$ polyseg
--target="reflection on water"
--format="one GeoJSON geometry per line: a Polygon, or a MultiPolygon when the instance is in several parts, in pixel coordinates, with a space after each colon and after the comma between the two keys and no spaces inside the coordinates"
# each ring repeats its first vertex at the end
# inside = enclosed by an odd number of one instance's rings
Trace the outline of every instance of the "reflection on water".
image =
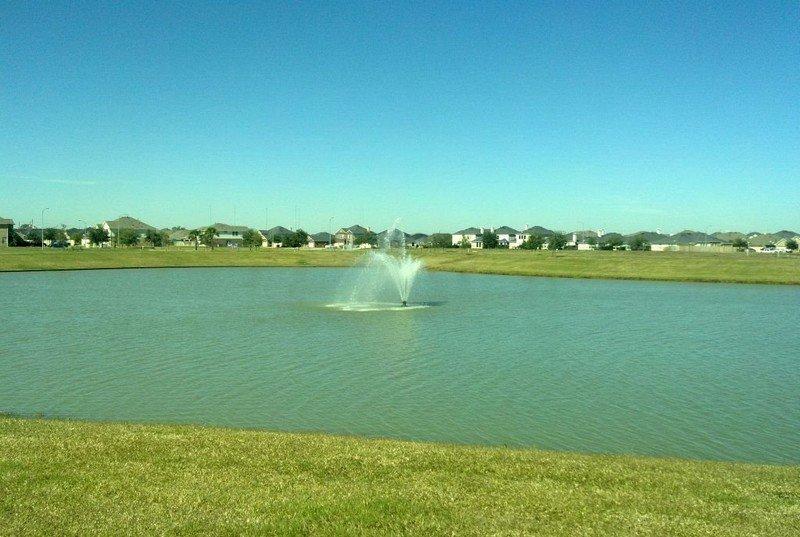
{"type": "Polygon", "coordinates": [[[800,359],[792,336],[800,323],[800,289],[792,287],[574,280],[421,273],[407,309],[390,300],[355,311],[331,305],[347,303],[356,269],[167,269],[162,270],[0,274],[0,294],[5,330],[0,331],[0,411],[107,420],[183,422],[290,430],[308,430],[437,441],[800,464],[800,359]]]}

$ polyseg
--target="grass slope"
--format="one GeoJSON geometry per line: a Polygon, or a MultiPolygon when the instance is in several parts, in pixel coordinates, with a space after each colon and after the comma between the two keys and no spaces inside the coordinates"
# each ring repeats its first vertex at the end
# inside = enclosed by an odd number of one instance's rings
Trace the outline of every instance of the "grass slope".
{"type": "Polygon", "coordinates": [[[469,447],[343,437],[195,427],[89,423],[0,417],[0,534],[212,533],[217,534],[398,534],[697,535],[796,535],[800,524],[800,468],[612,456],[594,456],[496,448],[469,447]]]}
{"type": "MultiPolygon", "coordinates": [[[[562,277],[745,283],[800,284],[800,255],[778,256],[759,254],[713,254],[686,252],[613,252],[591,251],[540,252],[503,250],[469,251],[451,250],[414,250],[413,255],[423,258],[429,270],[478,273],[562,277]]],[[[331,267],[352,266],[363,252],[276,249],[196,251],[190,248],[173,248],[165,250],[131,249],[46,250],[19,248],[0,249],[0,271],[80,269],[230,266],[252,267],[287,266],[320,266],[331,267]]]]}

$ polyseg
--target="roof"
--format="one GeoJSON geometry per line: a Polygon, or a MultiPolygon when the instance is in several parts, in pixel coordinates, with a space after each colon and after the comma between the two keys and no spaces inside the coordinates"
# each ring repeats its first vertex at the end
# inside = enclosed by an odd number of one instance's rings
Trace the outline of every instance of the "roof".
{"type": "Polygon", "coordinates": [[[282,237],[292,235],[294,232],[282,226],[276,226],[267,230],[260,230],[261,234],[266,237],[282,237]]]}
{"type": "Polygon", "coordinates": [[[104,222],[113,230],[120,229],[147,230],[156,230],[156,228],[137,219],[129,216],[123,216],[114,220],[108,220],[104,222]]]}
{"type": "Polygon", "coordinates": [[[318,233],[311,234],[308,236],[316,242],[324,242],[331,243],[331,234],[326,232],[320,232],[318,233]]]}
{"type": "Polygon", "coordinates": [[[678,244],[719,243],[723,241],[711,235],[701,232],[689,230],[685,230],[675,234],[670,237],[674,244],[678,244]]]}
{"type": "Polygon", "coordinates": [[[520,232],[517,230],[508,226],[502,226],[500,227],[495,229],[494,232],[499,235],[500,234],[516,234],[520,232]]]}
{"type": "Polygon", "coordinates": [[[627,243],[637,237],[642,236],[649,244],[672,244],[672,238],[668,235],[650,231],[640,231],[624,236],[623,238],[627,243]]]}
{"type": "Polygon", "coordinates": [[[454,235],[477,235],[481,234],[481,230],[478,228],[474,227],[470,227],[461,230],[454,233],[454,235]]]}
{"type": "Polygon", "coordinates": [[[215,223],[206,227],[214,227],[218,233],[226,233],[237,232],[242,233],[250,229],[246,226],[238,226],[230,225],[223,223],[215,223]]]}
{"type": "Polygon", "coordinates": [[[10,219],[0,218],[0,225],[6,225],[13,226],[14,224],[13,220],[10,219]]]}
{"type": "Polygon", "coordinates": [[[176,230],[169,232],[169,239],[174,241],[175,240],[184,240],[188,239],[189,234],[189,230],[183,229],[179,229],[181,230],[176,230]]]}
{"type": "Polygon", "coordinates": [[[523,233],[528,234],[535,234],[543,236],[549,236],[554,234],[554,231],[540,226],[533,226],[526,229],[523,233]]]}
{"type": "Polygon", "coordinates": [[[342,228],[350,232],[355,235],[366,234],[370,231],[366,228],[362,226],[358,225],[354,225],[347,228],[342,228]]]}
{"type": "Polygon", "coordinates": [[[423,233],[417,233],[410,235],[408,238],[413,242],[417,242],[426,241],[429,237],[430,236],[423,233]]]}

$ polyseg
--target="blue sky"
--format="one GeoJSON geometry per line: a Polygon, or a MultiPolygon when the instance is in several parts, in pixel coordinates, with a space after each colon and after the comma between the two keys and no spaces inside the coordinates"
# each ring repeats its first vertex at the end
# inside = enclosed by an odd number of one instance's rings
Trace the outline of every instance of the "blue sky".
{"type": "Polygon", "coordinates": [[[708,2],[330,3],[48,3],[5,2],[0,36],[0,216],[28,222],[48,206],[46,225],[94,222],[128,213],[156,226],[203,226],[210,219],[263,227],[267,209],[270,222],[315,231],[359,222],[381,230],[399,216],[406,231],[451,231],[470,225],[542,225],[556,229],[599,228],[629,232],[641,229],[771,230],[800,228],[800,5],[796,2],[729,2],[708,2]]]}

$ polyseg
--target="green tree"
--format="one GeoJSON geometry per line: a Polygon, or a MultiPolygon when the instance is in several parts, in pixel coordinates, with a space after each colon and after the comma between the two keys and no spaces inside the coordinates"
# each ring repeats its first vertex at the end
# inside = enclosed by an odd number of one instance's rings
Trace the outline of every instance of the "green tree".
{"type": "Polygon", "coordinates": [[[198,250],[199,244],[202,237],[201,231],[197,229],[192,229],[188,234],[188,239],[195,244],[195,250],[198,250]]]}
{"type": "Polygon", "coordinates": [[[359,235],[354,238],[354,244],[356,245],[369,244],[373,245],[377,244],[377,236],[373,231],[368,231],[362,235],[359,235]]]}
{"type": "Polygon", "coordinates": [[[53,228],[45,228],[43,234],[44,240],[54,242],[52,241],[57,241],[63,239],[63,231],[53,228]]]}
{"type": "Polygon", "coordinates": [[[787,250],[792,251],[796,251],[798,248],[798,242],[794,239],[791,239],[787,240],[786,245],[787,250]]]}
{"type": "Polygon", "coordinates": [[[651,246],[645,237],[645,236],[640,234],[634,237],[630,242],[630,249],[633,251],[647,251],[651,250],[651,246]]]}
{"type": "Polygon", "coordinates": [[[119,243],[126,246],[136,246],[139,242],[140,238],[136,230],[129,228],[124,228],[119,230],[119,243]]]}
{"type": "Polygon", "coordinates": [[[592,246],[596,246],[597,244],[597,238],[593,236],[589,235],[591,236],[587,236],[585,240],[585,243],[590,245],[592,246]]]}
{"type": "Polygon", "coordinates": [[[565,234],[558,232],[556,232],[548,238],[548,250],[563,250],[567,243],[567,238],[565,234]]]}
{"type": "Polygon", "coordinates": [[[70,238],[73,242],[75,247],[80,247],[82,244],[82,242],[84,234],[82,231],[74,231],[70,236],[70,238]]]}
{"type": "Polygon", "coordinates": [[[540,235],[534,233],[529,235],[525,241],[520,246],[520,248],[528,250],[541,250],[545,242],[545,238],[540,235]]]}
{"type": "Polygon", "coordinates": [[[485,230],[481,236],[482,244],[484,249],[494,249],[498,247],[498,235],[490,230],[485,230]]]}
{"type": "Polygon", "coordinates": [[[156,230],[147,230],[145,237],[145,241],[150,244],[154,247],[162,247],[166,244],[168,239],[167,234],[156,230]]]}
{"type": "Polygon", "coordinates": [[[462,238],[460,242],[459,243],[459,248],[464,249],[469,249],[471,246],[470,242],[467,236],[462,236],[462,238]]]}
{"type": "Polygon", "coordinates": [[[201,238],[202,243],[213,250],[215,247],[215,238],[219,236],[218,231],[212,225],[203,231],[200,238],[201,238]]]}
{"type": "Polygon", "coordinates": [[[740,251],[745,251],[748,247],[748,243],[745,238],[740,237],[733,240],[732,245],[735,248],[740,251]]]}
{"type": "Polygon", "coordinates": [[[263,242],[263,238],[259,232],[253,229],[249,229],[244,232],[242,236],[243,240],[243,246],[247,246],[251,251],[253,247],[260,248],[263,242]]]}
{"type": "Polygon", "coordinates": [[[301,229],[299,229],[284,239],[283,245],[288,247],[297,248],[307,245],[308,239],[308,234],[301,229]]]}
{"type": "Polygon", "coordinates": [[[433,233],[428,239],[425,244],[425,247],[430,248],[448,248],[452,247],[452,235],[444,233],[433,233]]]}
{"type": "Polygon", "coordinates": [[[97,227],[89,229],[89,239],[91,244],[97,246],[101,245],[109,241],[109,234],[104,228],[99,225],[95,226],[97,227]]]}

